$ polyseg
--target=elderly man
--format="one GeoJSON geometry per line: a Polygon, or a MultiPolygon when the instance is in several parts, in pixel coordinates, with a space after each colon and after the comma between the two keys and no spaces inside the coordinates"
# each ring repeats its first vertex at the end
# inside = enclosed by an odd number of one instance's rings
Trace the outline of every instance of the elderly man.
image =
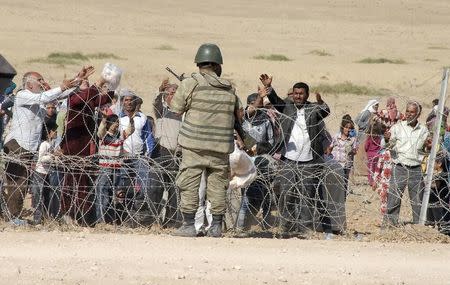
{"type": "Polygon", "coordinates": [[[181,126],[182,116],[172,111],[169,105],[178,87],[178,84],[170,84],[167,78],[162,81],[159,92],[153,104],[156,121],[154,134],[158,144],[157,149],[157,154],[155,160],[162,169],[153,169],[150,174],[153,182],[151,186],[155,189],[151,192],[156,196],[152,199],[155,201],[161,201],[165,190],[168,194],[167,208],[165,212],[167,226],[175,225],[177,223],[178,205],[178,197],[175,185],[171,182],[175,180],[175,176],[178,171],[179,159],[181,152],[179,151],[177,139],[181,126]]]}
{"type": "Polygon", "coordinates": [[[290,237],[292,229],[292,221],[298,219],[295,210],[300,204],[300,233],[313,228],[313,216],[317,202],[319,181],[323,160],[323,147],[322,143],[323,133],[323,119],[329,115],[330,110],[319,94],[316,94],[317,103],[309,102],[309,86],[302,82],[294,84],[292,98],[280,99],[272,87],[272,78],[265,74],[261,74],[260,79],[267,91],[262,93],[263,97],[267,93],[267,97],[277,110],[284,115],[281,120],[282,137],[278,148],[285,163],[280,173],[281,195],[282,206],[281,215],[283,237],[290,237]]]}
{"type": "Polygon", "coordinates": [[[418,223],[420,214],[422,193],[424,186],[421,168],[421,164],[424,157],[424,152],[431,148],[431,139],[429,139],[429,133],[426,127],[418,122],[418,117],[420,116],[422,108],[419,103],[413,101],[407,103],[405,115],[405,121],[400,121],[391,127],[389,132],[385,136],[388,141],[388,147],[391,151],[392,158],[394,165],[390,182],[387,200],[387,212],[384,218],[384,225],[397,225],[400,211],[402,195],[407,185],[412,209],[413,223],[418,223]]]}
{"type": "Polygon", "coordinates": [[[11,216],[16,217],[20,215],[23,205],[23,200],[27,189],[29,176],[27,169],[33,157],[33,152],[37,151],[40,142],[43,125],[46,112],[41,105],[67,97],[73,90],[72,88],[76,86],[80,83],[80,78],[86,75],[88,69],[84,68],[77,77],[71,80],[64,80],[60,87],[50,89],[48,84],[40,74],[36,72],[28,72],[24,74],[22,89],[16,95],[11,123],[10,133],[6,136],[4,148],[5,153],[11,156],[16,156],[22,163],[10,161],[6,163],[6,184],[4,188],[6,199],[11,216]]]}

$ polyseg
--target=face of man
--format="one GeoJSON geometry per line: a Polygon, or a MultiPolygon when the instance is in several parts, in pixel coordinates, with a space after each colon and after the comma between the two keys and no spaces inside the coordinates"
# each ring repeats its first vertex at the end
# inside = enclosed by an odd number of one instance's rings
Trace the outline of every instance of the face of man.
{"type": "Polygon", "coordinates": [[[304,88],[294,88],[292,98],[295,105],[300,106],[298,105],[303,105],[307,100],[309,96],[309,95],[304,88]]]}
{"type": "Polygon", "coordinates": [[[51,103],[50,103],[46,105],[46,112],[48,117],[52,117],[56,112],[56,108],[55,104],[51,103]]]}
{"type": "Polygon", "coordinates": [[[407,119],[408,124],[414,124],[416,121],[417,123],[418,116],[420,115],[418,106],[415,104],[408,104],[406,109],[405,116],[406,121],[407,119]]]}
{"type": "Polygon", "coordinates": [[[259,96],[257,96],[255,100],[256,101],[251,102],[249,105],[255,109],[258,109],[263,107],[263,98],[259,96]]]}
{"type": "Polygon", "coordinates": [[[136,108],[136,103],[133,96],[125,96],[123,100],[123,106],[125,111],[130,112],[134,112],[136,108]]]}
{"type": "Polygon", "coordinates": [[[30,74],[26,83],[26,84],[25,88],[34,93],[40,93],[47,89],[46,86],[48,85],[45,81],[43,77],[38,73],[33,73],[31,74],[30,74]]]}

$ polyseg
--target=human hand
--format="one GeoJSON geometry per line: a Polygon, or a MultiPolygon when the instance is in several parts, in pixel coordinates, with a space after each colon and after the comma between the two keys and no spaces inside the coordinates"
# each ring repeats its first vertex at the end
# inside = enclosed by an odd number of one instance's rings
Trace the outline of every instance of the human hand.
{"type": "Polygon", "coordinates": [[[78,74],[77,77],[80,81],[85,80],[91,75],[94,73],[95,69],[93,66],[83,66],[83,67],[78,74]]]}
{"type": "Polygon", "coordinates": [[[268,87],[260,87],[258,84],[258,92],[259,96],[263,98],[267,96],[269,92],[268,87]]]}
{"type": "Polygon", "coordinates": [[[71,88],[78,86],[81,82],[75,78],[76,79],[67,79],[65,78],[60,86],[61,90],[64,91],[71,88]]]}
{"type": "Polygon", "coordinates": [[[169,86],[169,78],[167,77],[165,78],[164,78],[159,87],[159,92],[162,92],[166,90],[169,86]]]}
{"type": "Polygon", "coordinates": [[[260,80],[265,87],[271,87],[271,85],[273,77],[266,74],[261,74],[259,80],[260,78],[260,80]]]}
{"type": "Polygon", "coordinates": [[[319,93],[315,93],[316,97],[316,102],[319,104],[323,104],[324,102],[322,99],[321,95],[319,93]]]}

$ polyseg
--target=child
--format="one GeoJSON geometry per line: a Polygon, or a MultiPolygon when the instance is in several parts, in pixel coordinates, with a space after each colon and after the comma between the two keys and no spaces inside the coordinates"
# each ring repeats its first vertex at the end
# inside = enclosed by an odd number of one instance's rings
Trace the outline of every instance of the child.
{"type": "Polygon", "coordinates": [[[257,179],[252,182],[248,187],[242,189],[242,200],[236,224],[237,237],[245,237],[248,235],[245,231],[248,221],[249,215],[256,217],[261,208],[262,212],[262,227],[265,229],[271,226],[271,199],[270,188],[275,177],[276,161],[272,156],[268,154],[272,148],[271,144],[267,142],[261,142],[256,145],[256,155],[254,159],[254,163],[258,174],[257,179]]]}
{"type": "Polygon", "coordinates": [[[54,144],[57,133],[57,127],[56,122],[50,121],[44,124],[43,132],[41,137],[42,141],[39,147],[38,158],[33,176],[34,182],[32,189],[32,204],[35,209],[34,216],[34,223],[39,225],[42,221],[43,210],[49,210],[51,202],[57,196],[49,185],[49,175],[51,164],[54,160],[54,144]]]}
{"type": "Polygon", "coordinates": [[[444,164],[446,157],[437,155],[436,159],[433,177],[433,181],[429,200],[428,215],[427,222],[431,225],[436,225],[441,232],[444,230],[448,230],[448,226],[450,218],[449,207],[449,190],[447,182],[448,174],[445,163],[444,164]]]}
{"type": "Polygon", "coordinates": [[[96,183],[96,212],[97,222],[105,222],[105,215],[111,203],[111,198],[115,191],[114,191],[121,181],[121,175],[122,157],[124,153],[123,146],[123,141],[134,132],[134,121],[132,117],[130,117],[130,123],[127,129],[121,134],[119,130],[119,120],[118,116],[114,114],[111,114],[102,118],[97,134],[100,140],[98,152],[99,156],[99,164],[101,171],[96,183]]]}
{"type": "Polygon", "coordinates": [[[332,142],[330,147],[333,158],[335,160],[343,167],[344,173],[344,188],[348,192],[348,181],[350,172],[353,166],[353,160],[357,150],[357,142],[356,137],[354,133],[354,124],[350,115],[347,114],[343,116],[340,128],[340,132],[333,137],[332,142]]]}

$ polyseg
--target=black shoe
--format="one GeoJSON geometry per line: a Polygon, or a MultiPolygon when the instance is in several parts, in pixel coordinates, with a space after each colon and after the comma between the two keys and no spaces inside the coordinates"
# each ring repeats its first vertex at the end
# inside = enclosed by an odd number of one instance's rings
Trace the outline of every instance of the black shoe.
{"type": "Polygon", "coordinates": [[[217,238],[222,237],[222,224],[223,216],[221,215],[213,215],[213,220],[207,234],[208,237],[213,237],[217,238]]]}
{"type": "Polygon", "coordinates": [[[195,214],[183,214],[184,221],[183,222],[181,226],[172,233],[173,236],[188,237],[196,237],[197,235],[196,229],[194,224],[195,214]]]}

